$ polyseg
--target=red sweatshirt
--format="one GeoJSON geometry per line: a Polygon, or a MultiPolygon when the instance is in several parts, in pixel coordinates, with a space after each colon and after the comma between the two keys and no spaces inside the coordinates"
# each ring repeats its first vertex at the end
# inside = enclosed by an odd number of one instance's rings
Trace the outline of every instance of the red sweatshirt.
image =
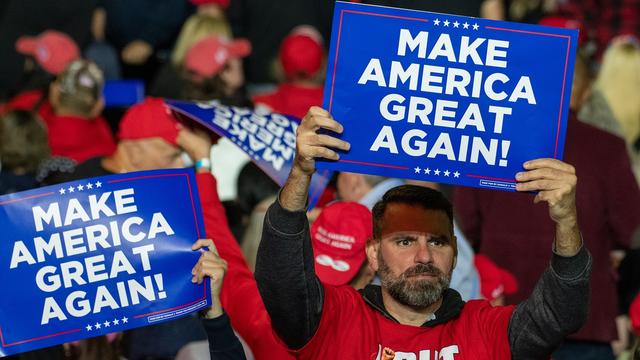
{"type": "Polygon", "coordinates": [[[349,286],[337,287],[325,286],[323,312],[319,326],[314,336],[299,352],[299,359],[360,359],[383,360],[382,350],[387,347],[395,352],[395,360],[498,360],[511,358],[507,329],[514,307],[493,307],[486,301],[475,300],[467,302],[457,318],[434,327],[423,327],[403,325],[389,319],[366,303],[364,297],[349,286]]]}
{"type": "MultiPolygon", "coordinates": [[[[38,113],[45,123],[48,129],[49,144],[52,155],[69,157],[79,163],[94,157],[111,155],[116,149],[114,137],[105,119],[101,116],[92,119],[76,116],[62,116],[55,113],[49,101],[44,99],[38,109],[38,113]]],[[[34,110],[44,95],[40,89],[22,93],[13,98],[7,105],[7,110],[15,109],[28,110],[34,110]]]]}
{"type": "Polygon", "coordinates": [[[218,197],[216,179],[209,173],[198,173],[197,179],[207,236],[214,241],[221,257],[228,262],[228,268],[223,285],[221,295],[221,301],[224,309],[229,316],[232,326],[249,345],[256,359],[275,360],[281,360],[294,359],[276,339],[271,328],[271,322],[257,288],[255,280],[247,265],[240,248],[233,235],[229,229],[224,209],[218,197]]]}

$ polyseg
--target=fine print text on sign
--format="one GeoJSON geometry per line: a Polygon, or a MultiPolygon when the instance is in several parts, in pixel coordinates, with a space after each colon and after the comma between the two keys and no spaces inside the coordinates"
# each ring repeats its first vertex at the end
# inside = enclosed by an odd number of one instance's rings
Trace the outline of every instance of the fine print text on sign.
{"type": "Polygon", "coordinates": [[[170,320],[189,314],[210,304],[210,293],[206,281],[201,285],[191,284],[191,271],[200,254],[191,250],[191,243],[205,236],[198,194],[193,170],[179,169],[121,174],[77,181],[0,197],[0,225],[3,231],[0,241],[0,279],[6,291],[0,298],[0,353],[8,355],[170,320]]]}
{"type": "Polygon", "coordinates": [[[577,37],[577,31],[359,4],[336,2],[324,102],[324,106],[346,128],[340,138],[351,143],[351,149],[337,162],[321,161],[317,168],[347,171],[514,191],[516,175],[525,161],[540,157],[562,158],[577,37]]]}

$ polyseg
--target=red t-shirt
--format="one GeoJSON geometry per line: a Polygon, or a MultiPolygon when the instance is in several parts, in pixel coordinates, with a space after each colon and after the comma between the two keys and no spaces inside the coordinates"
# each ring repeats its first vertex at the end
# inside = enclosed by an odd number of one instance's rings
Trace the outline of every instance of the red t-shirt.
{"type": "Polygon", "coordinates": [[[385,347],[395,351],[395,360],[498,360],[511,358],[508,336],[508,326],[514,307],[493,307],[486,301],[474,300],[466,303],[458,317],[444,323],[430,327],[420,327],[403,325],[390,320],[367,304],[360,293],[348,286],[334,287],[325,285],[323,313],[316,334],[301,350],[296,351],[299,359],[360,359],[383,360],[382,352],[385,347]]]}
{"type": "MultiPolygon", "coordinates": [[[[106,121],[102,116],[92,119],[76,116],[57,116],[48,100],[44,100],[38,109],[38,113],[47,126],[49,143],[52,155],[69,157],[79,163],[94,157],[111,155],[116,150],[116,144],[110,128],[106,121]]],[[[7,109],[33,110],[44,95],[39,89],[22,93],[13,98],[7,105],[7,109]]]]}
{"type": "Polygon", "coordinates": [[[252,100],[257,104],[263,104],[267,106],[274,112],[294,116],[301,119],[307,112],[311,106],[321,106],[323,98],[323,87],[304,87],[291,84],[280,84],[277,88],[275,92],[267,94],[255,96],[252,100]]]}

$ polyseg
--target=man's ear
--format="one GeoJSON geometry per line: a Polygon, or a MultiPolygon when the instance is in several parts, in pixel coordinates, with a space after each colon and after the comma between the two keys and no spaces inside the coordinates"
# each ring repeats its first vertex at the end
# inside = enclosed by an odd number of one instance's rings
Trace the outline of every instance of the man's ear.
{"type": "Polygon", "coordinates": [[[367,241],[365,251],[366,249],[366,254],[369,265],[373,270],[377,272],[379,267],[378,260],[378,253],[380,250],[380,240],[371,239],[367,241]]]}

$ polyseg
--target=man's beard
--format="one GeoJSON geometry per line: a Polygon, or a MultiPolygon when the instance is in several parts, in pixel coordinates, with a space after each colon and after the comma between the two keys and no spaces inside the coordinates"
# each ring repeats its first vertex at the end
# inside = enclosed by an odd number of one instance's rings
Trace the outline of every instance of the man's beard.
{"type": "Polygon", "coordinates": [[[418,308],[422,308],[427,307],[435,303],[442,297],[444,292],[449,286],[451,278],[451,272],[445,274],[432,264],[419,264],[405,271],[399,276],[395,276],[384,260],[380,251],[378,253],[378,262],[379,266],[378,273],[382,285],[395,300],[405,305],[418,308]],[[410,279],[411,276],[419,275],[420,274],[427,274],[436,277],[433,279],[410,279]]]}

